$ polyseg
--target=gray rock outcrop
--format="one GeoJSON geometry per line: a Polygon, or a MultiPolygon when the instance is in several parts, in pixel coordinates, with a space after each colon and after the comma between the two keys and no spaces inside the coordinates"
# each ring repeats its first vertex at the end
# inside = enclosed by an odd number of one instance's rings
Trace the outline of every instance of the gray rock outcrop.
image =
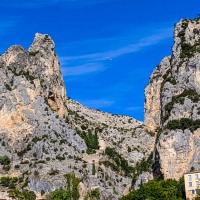
{"type": "MultiPolygon", "coordinates": [[[[9,165],[0,165],[0,177],[6,176],[13,177],[17,177],[19,181],[16,184],[17,190],[22,188],[31,190],[36,193],[38,198],[43,198],[42,194],[46,194],[56,189],[66,186],[66,180],[65,175],[69,173],[74,173],[82,182],[79,188],[82,199],[86,194],[84,192],[90,191],[95,188],[99,188],[101,195],[101,199],[117,199],[121,196],[126,188],[132,184],[132,175],[134,174],[136,181],[139,176],[138,170],[133,171],[137,163],[143,162],[148,159],[154,148],[154,143],[155,137],[149,132],[144,124],[130,117],[113,115],[99,111],[89,109],[74,101],[67,98],[59,62],[54,47],[54,43],[49,35],[36,33],[33,43],[27,52],[23,47],[16,45],[9,48],[0,58],[0,156],[7,156],[12,160],[9,165]],[[113,158],[106,150],[107,148],[114,153],[113,158]]],[[[5,191],[10,188],[4,188],[5,191]]]]}
{"type": "Polygon", "coordinates": [[[173,51],[171,56],[164,59],[158,67],[154,71],[151,77],[149,85],[145,89],[146,100],[145,107],[145,125],[151,130],[158,130],[156,148],[160,171],[164,176],[164,178],[172,178],[179,179],[185,171],[189,171],[192,169],[200,169],[199,160],[200,156],[199,152],[200,148],[199,144],[200,128],[200,111],[200,37],[200,19],[197,18],[193,20],[183,19],[175,25],[173,51]]]}

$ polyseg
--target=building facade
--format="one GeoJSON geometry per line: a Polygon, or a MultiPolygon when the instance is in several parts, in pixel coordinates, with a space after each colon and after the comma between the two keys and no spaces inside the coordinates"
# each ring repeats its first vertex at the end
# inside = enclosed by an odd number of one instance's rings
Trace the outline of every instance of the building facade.
{"type": "Polygon", "coordinates": [[[197,195],[198,189],[200,189],[200,171],[192,171],[194,172],[189,172],[184,174],[185,189],[186,195],[186,199],[189,200],[193,200],[197,195]]]}

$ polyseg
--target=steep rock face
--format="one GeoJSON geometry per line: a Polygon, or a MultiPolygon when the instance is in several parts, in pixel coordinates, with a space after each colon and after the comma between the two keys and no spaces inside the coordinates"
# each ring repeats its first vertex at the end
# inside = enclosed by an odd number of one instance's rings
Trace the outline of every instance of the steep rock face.
{"type": "Polygon", "coordinates": [[[33,43],[29,49],[28,52],[20,46],[13,46],[10,48],[2,55],[2,59],[6,66],[9,71],[12,72],[12,75],[21,77],[22,75],[34,85],[34,90],[37,95],[44,96],[52,109],[57,112],[61,116],[65,116],[66,114],[65,102],[66,96],[66,92],[59,64],[58,59],[54,50],[54,43],[51,39],[49,35],[45,35],[37,33],[35,36],[33,43]]]}
{"type": "Polygon", "coordinates": [[[63,117],[67,112],[65,105],[66,101],[65,90],[58,62],[53,48],[54,44],[48,35],[36,34],[34,41],[28,52],[19,46],[13,46],[6,51],[0,58],[1,66],[0,82],[1,86],[0,116],[2,119],[0,127],[13,137],[23,137],[36,131],[34,127],[41,124],[35,121],[43,121],[42,116],[48,116],[55,111],[57,112],[53,115],[59,115],[63,117]],[[22,130],[26,129],[26,131],[22,130]]]}
{"type": "Polygon", "coordinates": [[[191,168],[200,169],[199,160],[200,162],[200,138],[199,140],[200,132],[200,123],[199,119],[200,115],[200,55],[200,19],[198,18],[193,20],[184,19],[177,23],[175,27],[174,38],[175,42],[173,48],[173,53],[166,66],[166,70],[161,73],[162,78],[159,77],[154,80],[154,74],[159,68],[156,69],[151,77],[150,83],[145,90],[147,95],[145,119],[146,124],[151,129],[159,128],[157,147],[157,152],[160,159],[160,169],[165,178],[175,178],[177,179],[181,177],[185,171],[189,171],[191,168]],[[160,94],[157,95],[158,90],[151,92],[152,87],[160,90],[160,94]],[[155,124],[151,127],[150,121],[155,124]],[[157,101],[150,100],[155,98],[156,97],[157,101]],[[155,114],[155,110],[157,110],[157,115],[155,114]],[[153,115],[150,114],[151,111],[153,115]]]}
{"type": "Polygon", "coordinates": [[[154,131],[160,127],[161,111],[161,94],[162,84],[165,77],[164,76],[169,68],[170,68],[170,57],[167,57],[162,60],[162,61],[156,68],[152,74],[150,78],[150,82],[149,83],[145,89],[145,98],[146,96],[145,103],[145,119],[144,123],[147,127],[149,130],[154,131]]]}
{"type": "MultiPolygon", "coordinates": [[[[76,102],[66,98],[66,92],[57,56],[54,50],[54,43],[49,36],[37,33],[31,46],[27,52],[23,47],[16,45],[9,48],[0,58],[0,156],[7,156],[11,159],[11,163],[5,166],[0,164],[0,177],[4,176],[15,177],[19,180],[15,186],[19,189],[23,188],[31,190],[36,193],[38,198],[44,198],[45,196],[40,197],[43,192],[47,193],[59,188],[66,186],[66,182],[65,175],[72,172],[83,181],[79,184],[79,189],[82,199],[86,196],[89,191],[96,188],[100,189],[101,199],[118,199],[131,185],[138,186],[145,177],[146,181],[152,178],[149,168],[145,169],[139,166],[148,161],[152,162],[152,153],[154,146],[154,137],[141,122],[126,116],[118,116],[87,108],[76,102]],[[134,182],[131,180],[134,175],[134,182]]],[[[4,188],[5,191],[10,189],[4,188]]]]}
{"type": "Polygon", "coordinates": [[[47,96],[47,100],[51,108],[58,113],[59,116],[65,116],[66,114],[65,100],[66,98],[66,91],[64,85],[63,78],[60,69],[60,64],[58,60],[57,56],[54,50],[54,43],[51,39],[50,36],[46,35],[39,34],[37,33],[34,40],[32,45],[31,46],[28,51],[30,56],[31,68],[33,68],[36,73],[40,75],[39,77],[44,94],[47,96]]]}
{"type": "MultiPolygon", "coordinates": [[[[49,48],[53,46],[53,41],[46,35],[37,34],[31,49],[31,53],[36,49],[38,53],[34,55],[19,46],[13,46],[6,51],[0,58],[0,140],[0,156],[8,156],[11,160],[11,164],[6,167],[0,164],[0,176],[21,177],[21,181],[18,186],[20,187],[26,183],[26,187],[38,193],[42,191],[49,192],[56,188],[62,187],[65,183],[62,175],[70,172],[73,165],[81,168],[83,163],[81,162],[82,151],[86,150],[86,146],[84,142],[69,125],[65,121],[64,115],[67,115],[65,90],[56,56],[53,50],[49,56],[49,48]],[[49,38],[47,42],[44,40],[45,36],[49,38]],[[50,61],[46,58],[51,55],[50,61]],[[56,176],[51,175],[53,170],[56,176]],[[35,44],[42,43],[40,47],[35,44]],[[50,98],[53,102],[52,105],[49,101],[50,98]],[[80,160],[75,163],[75,158],[80,160]],[[37,56],[42,58],[38,61],[37,56]]],[[[81,173],[77,171],[77,176],[81,173]]]]}
{"type": "MultiPolygon", "coordinates": [[[[82,168],[83,161],[81,161],[82,151],[86,150],[86,146],[84,142],[69,125],[65,121],[65,115],[67,115],[65,90],[58,62],[53,48],[54,44],[48,35],[36,34],[33,45],[30,48],[30,53],[19,46],[13,46],[6,51],[0,58],[0,120],[0,156],[8,156],[11,160],[10,166],[6,168],[0,164],[0,176],[21,177],[22,182],[17,186],[20,188],[25,184],[28,189],[32,190],[39,195],[41,191],[49,192],[57,188],[63,187],[65,183],[63,175],[69,173],[76,164],[77,168],[82,168]],[[48,38],[47,42],[44,38],[48,38]],[[32,53],[36,50],[36,54],[32,53]]],[[[80,175],[77,169],[75,174],[80,175]]]]}

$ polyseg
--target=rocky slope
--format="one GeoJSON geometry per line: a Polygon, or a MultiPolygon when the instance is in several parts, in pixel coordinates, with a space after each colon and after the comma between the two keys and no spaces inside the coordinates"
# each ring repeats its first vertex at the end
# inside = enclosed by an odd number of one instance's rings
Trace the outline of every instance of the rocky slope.
{"type": "MultiPolygon", "coordinates": [[[[12,188],[33,190],[36,193],[38,198],[45,197],[46,194],[56,189],[67,186],[65,175],[73,172],[82,181],[79,185],[80,199],[82,199],[93,189],[98,188],[101,194],[101,199],[118,199],[123,193],[127,193],[131,184],[136,186],[141,183],[141,180],[146,181],[152,178],[148,165],[143,167],[145,163],[152,163],[152,152],[154,148],[154,142],[155,138],[152,132],[148,131],[145,125],[131,117],[113,115],[99,111],[89,109],[81,105],[77,102],[67,99],[63,80],[58,59],[54,49],[54,43],[49,35],[36,33],[33,43],[27,52],[23,47],[15,45],[9,48],[0,58],[0,164],[0,178],[6,177],[15,178],[15,183],[13,187],[3,184],[0,179],[1,190],[8,191],[12,188]]],[[[2,197],[8,194],[6,192],[0,194],[2,197]]]]}
{"type": "Polygon", "coordinates": [[[156,156],[156,162],[154,168],[154,175],[163,174],[165,178],[173,178],[177,179],[181,177],[185,171],[188,171],[192,169],[200,169],[200,118],[200,39],[200,19],[197,18],[193,20],[183,19],[175,25],[174,39],[175,43],[174,43],[172,55],[163,59],[161,63],[156,68],[151,76],[149,84],[145,90],[146,101],[145,104],[145,124],[149,130],[155,131],[157,133],[156,156]]]}

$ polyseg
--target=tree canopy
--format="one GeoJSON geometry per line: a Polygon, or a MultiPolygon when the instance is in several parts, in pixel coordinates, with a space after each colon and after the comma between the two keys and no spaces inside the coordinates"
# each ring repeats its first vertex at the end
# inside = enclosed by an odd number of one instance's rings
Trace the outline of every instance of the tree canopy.
{"type": "Polygon", "coordinates": [[[179,181],[174,180],[170,179],[166,180],[159,180],[161,181],[156,180],[152,180],[147,183],[143,184],[138,190],[134,190],[126,196],[122,197],[121,200],[170,200],[181,200],[185,199],[184,180],[182,177],[179,181]]]}

